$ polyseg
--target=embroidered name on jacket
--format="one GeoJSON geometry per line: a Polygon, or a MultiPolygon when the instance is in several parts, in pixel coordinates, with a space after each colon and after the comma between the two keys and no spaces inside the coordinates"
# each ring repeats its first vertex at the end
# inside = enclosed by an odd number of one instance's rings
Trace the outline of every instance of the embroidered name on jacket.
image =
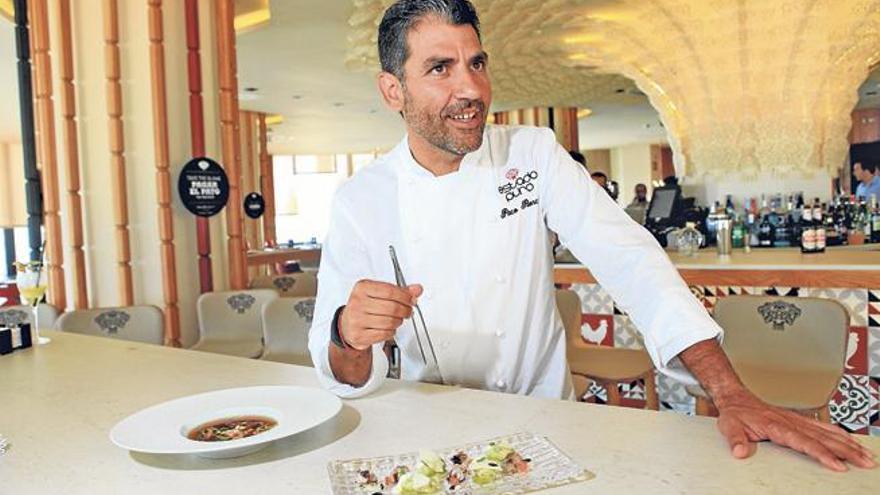
{"type": "Polygon", "coordinates": [[[527,208],[537,205],[539,201],[537,198],[533,200],[526,198],[522,200],[522,202],[519,208],[515,208],[511,209],[507,208],[502,208],[500,217],[503,219],[507,217],[511,216],[527,208]]]}
{"type": "Polygon", "coordinates": [[[503,195],[506,201],[510,202],[522,195],[525,192],[533,192],[535,188],[535,182],[538,177],[537,171],[530,171],[522,175],[519,174],[519,170],[514,168],[509,170],[504,176],[510,181],[498,187],[498,192],[503,195]]]}

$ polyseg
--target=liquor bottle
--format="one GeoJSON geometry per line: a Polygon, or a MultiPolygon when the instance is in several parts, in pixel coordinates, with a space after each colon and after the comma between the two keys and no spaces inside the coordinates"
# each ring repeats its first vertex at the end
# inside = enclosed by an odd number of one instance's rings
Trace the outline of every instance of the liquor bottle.
{"type": "Polygon", "coordinates": [[[848,199],[844,196],[840,196],[837,201],[837,206],[834,218],[841,240],[841,244],[848,244],[848,240],[849,226],[847,221],[848,217],[847,211],[848,205],[848,199]]]}
{"type": "Polygon", "coordinates": [[[880,206],[878,206],[878,201],[876,195],[871,194],[871,204],[872,202],[871,211],[872,235],[869,242],[876,243],[880,242],[880,206]]]}
{"type": "Polygon", "coordinates": [[[728,215],[731,219],[733,219],[735,215],[735,209],[732,197],[729,193],[727,196],[726,194],[725,210],[728,215]]]}
{"type": "Polygon", "coordinates": [[[834,208],[833,204],[828,204],[823,221],[823,228],[825,232],[826,246],[838,246],[842,244],[842,242],[839,231],[834,221],[833,214],[834,208]]]}
{"type": "Polygon", "coordinates": [[[791,247],[791,227],[788,222],[788,214],[784,212],[782,213],[777,213],[774,209],[770,219],[775,228],[775,233],[773,247],[791,247]]]}
{"type": "Polygon", "coordinates": [[[751,211],[747,212],[746,230],[746,234],[748,238],[745,243],[751,247],[756,247],[759,245],[758,232],[758,227],[755,214],[751,211]]]}
{"type": "Polygon", "coordinates": [[[731,242],[732,248],[743,248],[746,244],[746,240],[745,238],[746,234],[744,226],[742,219],[738,214],[734,218],[732,227],[731,236],[731,242]]]}
{"type": "Polygon", "coordinates": [[[815,225],[812,218],[812,211],[810,207],[805,207],[801,217],[801,253],[808,254],[816,252],[816,232],[815,225]]]}
{"type": "Polygon", "coordinates": [[[775,227],[770,220],[770,215],[766,213],[763,217],[759,225],[758,232],[759,247],[773,247],[775,240],[775,227]]]}
{"type": "Polygon", "coordinates": [[[823,221],[823,214],[821,204],[816,197],[812,213],[813,215],[813,222],[815,226],[815,252],[820,253],[825,251],[826,243],[826,236],[823,221]]]}

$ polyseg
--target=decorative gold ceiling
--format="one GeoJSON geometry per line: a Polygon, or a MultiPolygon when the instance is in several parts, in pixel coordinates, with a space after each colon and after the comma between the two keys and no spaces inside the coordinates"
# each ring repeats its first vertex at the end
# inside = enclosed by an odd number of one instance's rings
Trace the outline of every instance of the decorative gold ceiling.
{"type": "MultiPolygon", "coordinates": [[[[858,98],[857,89],[880,58],[880,0],[474,0],[483,25],[485,47],[491,55],[493,81],[499,108],[539,105],[585,106],[612,98],[639,98],[628,86],[623,86],[621,75],[633,81],[647,95],[668,130],[678,171],[690,176],[739,174],[833,171],[844,162],[848,148],[847,135],[851,124],[850,113],[858,98]]],[[[375,47],[376,27],[389,0],[354,0],[356,14],[351,17],[347,66],[355,70],[375,70],[378,66],[375,47]]]]}

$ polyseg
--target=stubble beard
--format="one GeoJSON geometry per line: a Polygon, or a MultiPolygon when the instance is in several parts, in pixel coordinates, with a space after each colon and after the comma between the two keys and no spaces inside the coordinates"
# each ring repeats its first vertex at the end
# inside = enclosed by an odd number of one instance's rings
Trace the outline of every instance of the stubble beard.
{"type": "Polygon", "coordinates": [[[404,103],[403,116],[409,127],[416,133],[435,147],[454,155],[463,156],[479,149],[482,143],[485,126],[485,104],[479,100],[466,100],[446,108],[438,115],[423,108],[417,108],[413,103],[413,99],[404,86],[404,103]],[[479,127],[471,131],[458,132],[447,125],[445,116],[469,107],[473,107],[478,111],[481,121],[479,127]]]}

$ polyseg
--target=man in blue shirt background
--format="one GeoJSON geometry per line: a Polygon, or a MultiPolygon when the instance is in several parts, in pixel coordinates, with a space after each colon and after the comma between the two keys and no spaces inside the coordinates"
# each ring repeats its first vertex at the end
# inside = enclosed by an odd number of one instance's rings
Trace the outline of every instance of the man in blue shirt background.
{"type": "Polygon", "coordinates": [[[856,190],[856,196],[870,201],[872,194],[880,200],[880,178],[876,173],[877,165],[872,162],[860,163],[862,162],[856,162],[853,167],[853,176],[860,181],[856,190]]]}

